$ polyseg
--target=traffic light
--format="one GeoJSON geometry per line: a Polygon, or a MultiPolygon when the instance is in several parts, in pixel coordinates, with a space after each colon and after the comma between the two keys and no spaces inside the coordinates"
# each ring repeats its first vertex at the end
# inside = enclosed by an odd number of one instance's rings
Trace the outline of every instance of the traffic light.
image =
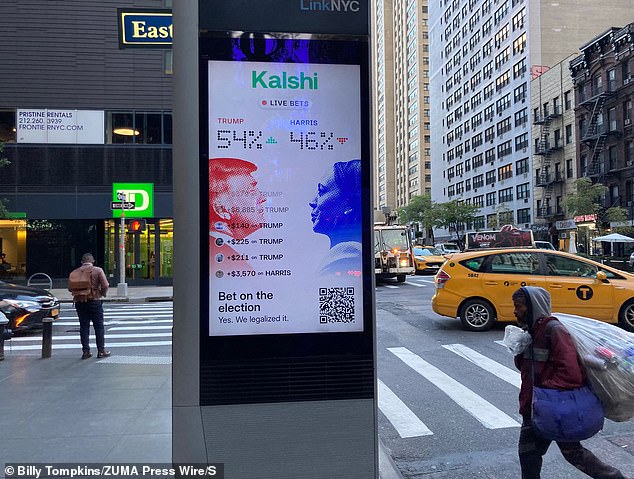
{"type": "Polygon", "coordinates": [[[133,219],[128,221],[127,225],[127,229],[128,233],[139,233],[145,231],[146,227],[146,220],[144,219],[133,219]]]}

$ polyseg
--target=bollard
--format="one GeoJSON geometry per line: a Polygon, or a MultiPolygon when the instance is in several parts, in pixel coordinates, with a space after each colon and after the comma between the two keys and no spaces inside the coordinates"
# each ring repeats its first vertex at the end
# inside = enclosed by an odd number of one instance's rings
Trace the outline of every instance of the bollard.
{"type": "Polygon", "coordinates": [[[52,353],[52,328],[53,318],[46,318],[42,320],[43,325],[42,342],[42,358],[50,358],[52,353]]]}
{"type": "Polygon", "coordinates": [[[4,342],[5,326],[8,322],[0,320],[0,361],[5,359],[4,358],[4,342]]]}

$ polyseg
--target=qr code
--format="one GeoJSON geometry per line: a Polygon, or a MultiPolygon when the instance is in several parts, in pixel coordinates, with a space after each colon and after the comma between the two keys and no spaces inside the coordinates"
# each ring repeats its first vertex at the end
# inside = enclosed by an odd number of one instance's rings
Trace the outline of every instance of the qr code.
{"type": "Polygon", "coordinates": [[[340,322],[343,323],[350,323],[355,322],[354,287],[329,287],[327,288],[319,288],[320,318],[320,323],[323,324],[340,322]]]}

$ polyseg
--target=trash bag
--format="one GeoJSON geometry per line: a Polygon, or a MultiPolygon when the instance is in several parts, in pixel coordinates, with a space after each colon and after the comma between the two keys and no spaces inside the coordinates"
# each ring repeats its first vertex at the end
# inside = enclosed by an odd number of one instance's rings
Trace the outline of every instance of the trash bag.
{"type": "Polygon", "coordinates": [[[523,353],[531,343],[532,339],[529,333],[521,328],[513,325],[507,325],[505,329],[503,344],[508,348],[510,352],[516,355],[523,353]]]}
{"type": "Polygon", "coordinates": [[[619,422],[628,421],[634,417],[634,335],[614,325],[584,317],[561,313],[552,313],[564,325],[575,343],[577,352],[591,387],[603,404],[606,418],[619,422]]]}

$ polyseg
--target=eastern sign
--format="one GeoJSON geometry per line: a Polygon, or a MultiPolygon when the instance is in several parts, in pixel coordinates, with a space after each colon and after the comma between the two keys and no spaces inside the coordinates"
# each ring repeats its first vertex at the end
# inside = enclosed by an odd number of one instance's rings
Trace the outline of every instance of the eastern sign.
{"type": "Polygon", "coordinates": [[[104,110],[72,110],[50,109],[17,109],[17,143],[100,144],[104,144],[104,110]]]}
{"type": "Polygon", "coordinates": [[[151,218],[154,216],[153,205],[153,183],[113,183],[112,190],[112,204],[113,218],[120,218],[123,211],[126,218],[151,218]],[[114,208],[115,204],[125,205],[127,208],[114,208]],[[131,209],[126,206],[133,205],[131,209]]]}
{"type": "Polygon", "coordinates": [[[278,40],[270,43],[275,61],[250,61],[237,49],[238,61],[208,60],[209,208],[209,336],[266,335],[264,334],[363,332],[362,223],[361,163],[370,159],[361,156],[361,112],[360,65],[329,62],[317,45],[308,40],[278,40]]]}
{"type": "Polygon", "coordinates": [[[173,37],[173,32],[172,15],[171,10],[150,10],[140,9],[130,10],[118,9],[120,48],[137,47],[148,47],[171,48],[173,37]]]}

